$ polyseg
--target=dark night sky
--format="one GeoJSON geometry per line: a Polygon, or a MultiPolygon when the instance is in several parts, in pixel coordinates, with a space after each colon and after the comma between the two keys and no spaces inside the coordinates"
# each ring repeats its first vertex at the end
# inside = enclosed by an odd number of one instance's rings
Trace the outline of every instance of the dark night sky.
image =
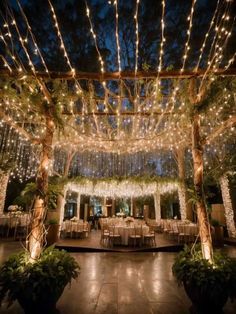
{"type": "MultiPolygon", "coordinates": [[[[67,50],[72,63],[78,70],[87,71],[99,71],[98,59],[93,39],[89,31],[90,27],[87,19],[84,0],[54,0],[53,3],[67,50]]],[[[44,57],[52,70],[68,70],[60,48],[60,44],[55,31],[47,0],[20,0],[44,57]]],[[[180,69],[187,35],[188,24],[187,17],[190,12],[192,1],[182,1],[166,0],[165,23],[165,34],[166,40],[164,48],[164,68],[173,67],[180,69]]],[[[153,0],[141,0],[139,8],[139,70],[146,65],[152,69],[157,68],[159,56],[160,38],[161,1],[153,0]]],[[[115,12],[114,5],[110,5],[107,0],[89,0],[88,4],[91,10],[91,17],[97,37],[99,48],[106,65],[106,70],[117,71],[117,51],[115,33],[115,12]]],[[[121,55],[122,69],[134,69],[135,59],[135,29],[134,16],[136,1],[119,0],[119,36],[121,48],[121,55]]],[[[186,64],[186,68],[193,68],[196,63],[203,40],[216,6],[217,0],[197,0],[193,20],[193,25],[190,42],[190,51],[186,64]]],[[[13,11],[23,36],[27,36],[27,31],[15,0],[10,0],[8,5],[13,11]]],[[[231,56],[233,52],[233,36],[231,36],[226,53],[226,57],[231,56]]],[[[219,11],[219,16],[224,14],[225,5],[221,4],[219,11]]],[[[229,11],[231,17],[229,25],[234,18],[233,5],[229,11]]],[[[35,63],[40,67],[38,57],[33,54],[35,63]]],[[[0,28],[4,34],[3,22],[1,17],[0,28]]],[[[24,60],[26,58],[19,47],[19,52],[24,60]]],[[[33,48],[29,37],[29,50],[33,48]]],[[[6,17],[4,6],[1,13],[6,17]]],[[[17,44],[17,35],[13,40],[17,44]]],[[[6,20],[10,21],[9,13],[6,20]]],[[[213,31],[209,38],[215,35],[213,31]]],[[[203,61],[201,67],[206,66],[203,61]]],[[[206,51],[210,50],[208,44],[206,51]]],[[[13,33],[15,28],[11,27],[13,33]]]]}

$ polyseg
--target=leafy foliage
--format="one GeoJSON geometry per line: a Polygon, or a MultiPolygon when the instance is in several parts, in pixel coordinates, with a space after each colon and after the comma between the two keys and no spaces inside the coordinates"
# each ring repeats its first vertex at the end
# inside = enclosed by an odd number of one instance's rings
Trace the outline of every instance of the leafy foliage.
{"type": "Polygon", "coordinates": [[[213,293],[218,291],[223,288],[228,294],[232,299],[236,298],[236,260],[217,253],[214,254],[214,263],[212,264],[207,260],[203,258],[201,250],[200,245],[196,246],[194,250],[186,246],[182,252],[178,255],[173,266],[172,270],[174,275],[179,283],[184,283],[190,285],[201,287],[202,291],[210,291],[213,293]]]}
{"type": "Polygon", "coordinates": [[[81,176],[74,177],[73,180],[69,179],[68,181],[72,182],[71,181],[82,184],[87,184],[88,181],[92,181],[94,185],[100,181],[109,182],[117,181],[118,183],[123,181],[126,180],[130,182],[131,183],[140,183],[140,184],[144,183],[148,184],[149,183],[158,183],[162,184],[171,183],[178,183],[180,179],[176,178],[172,178],[156,176],[151,176],[146,175],[142,176],[132,176],[128,177],[114,176],[105,178],[88,178],[81,176]]]}
{"type": "MultiPolygon", "coordinates": [[[[29,207],[33,200],[36,192],[37,186],[36,188],[36,183],[31,182],[26,185],[24,189],[21,193],[21,195],[16,198],[13,203],[24,207],[29,207]]],[[[52,181],[51,184],[49,181],[47,197],[48,195],[48,206],[49,210],[55,210],[57,206],[57,198],[61,193],[62,189],[61,185],[56,183],[57,182],[52,181]]]]}
{"type": "Polygon", "coordinates": [[[44,250],[40,258],[35,263],[29,263],[29,256],[28,252],[21,252],[11,256],[2,266],[0,269],[0,305],[6,296],[9,306],[19,297],[23,295],[30,300],[36,300],[37,298],[41,298],[43,303],[44,298],[46,298],[45,294],[49,294],[53,297],[60,294],[61,290],[63,291],[64,287],[74,279],[78,277],[80,267],[73,257],[64,251],[61,251],[50,247],[44,250]]]}

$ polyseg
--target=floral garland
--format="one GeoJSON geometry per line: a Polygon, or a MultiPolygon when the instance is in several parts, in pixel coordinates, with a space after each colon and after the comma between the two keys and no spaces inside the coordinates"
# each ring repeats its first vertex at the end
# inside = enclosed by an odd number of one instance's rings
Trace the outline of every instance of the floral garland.
{"type": "Polygon", "coordinates": [[[149,179],[138,177],[133,178],[117,179],[112,178],[106,179],[97,179],[79,178],[73,179],[65,185],[65,189],[68,191],[78,192],[80,194],[91,195],[105,197],[135,197],[151,195],[158,191],[162,194],[175,191],[177,190],[179,185],[179,181],[175,179],[149,178],[149,179]]]}

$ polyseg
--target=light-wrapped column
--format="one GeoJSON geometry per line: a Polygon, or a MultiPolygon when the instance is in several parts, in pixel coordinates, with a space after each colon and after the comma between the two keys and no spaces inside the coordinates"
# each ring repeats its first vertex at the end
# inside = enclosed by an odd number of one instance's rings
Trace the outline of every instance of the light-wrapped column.
{"type": "Polygon", "coordinates": [[[224,174],[220,179],[220,184],[223,202],[225,210],[225,215],[227,228],[229,236],[230,237],[236,237],[236,231],[234,219],[234,212],[230,195],[229,178],[228,180],[227,174],[224,174]]]}
{"type": "Polygon", "coordinates": [[[80,193],[78,193],[77,198],[77,218],[80,219],[80,199],[81,201],[80,193]]]}
{"type": "Polygon", "coordinates": [[[61,227],[64,217],[64,213],[65,209],[66,199],[67,190],[65,188],[63,191],[63,195],[59,195],[58,197],[57,210],[59,213],[60,216],[59,223],[61,227]]]}
{"type": "Polygon", "coordinates": [[[159,221],[161,218],[161,196],[159,191],[158,191],[153,195],[154,197],[155,213],[155,217],[156,221],[159,221]]]}
{"type": "Polygon", "coordinates": [[[179,148],[177,152],[177,156],[178,168],[179,178],[181,181],[179,184],[178,189],[178,193],[180,208],[180,212],[181,220],[186,220],[187,218],[187,197],[185,181],[185,150],[182,146],[181,148],[179,148]]]}
{"type": "Polygon", "coordinates": [[[187,214],[186,216],[187,210],[187,204],[186,191],[186,187],[184,183],[180,183],[178,187],[178,193],[180,208],[180,212],[181,220],[186,220],[187,218],[187,214]]]}
{"type": "Polygon", "coordinates": [[[1,185],[0,194],[0,214],[3,214],[5,202],[6,196],[7,187],[9,179],[9,172],[2,172],[1,170],[0,175],[0,187],[1,185]]]}

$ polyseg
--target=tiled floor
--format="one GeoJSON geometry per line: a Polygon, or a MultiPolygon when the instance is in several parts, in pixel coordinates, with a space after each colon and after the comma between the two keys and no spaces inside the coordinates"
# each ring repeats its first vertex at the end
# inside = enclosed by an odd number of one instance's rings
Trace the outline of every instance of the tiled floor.
{"type": "MultiPolygon", "coordinates": [[[[74,281],[71,286],[66,288],[57,306],[61,314],[77,314],[102,313],[111,314],[115,313],[124,314],[146,314],[150,313],[179,314],[189,313],[190,302],[185,295],[183,288],[178,286],[172,274],[171,269],[176,253],[113,253],[76,253],[72,254],[78,261],[81,267],[81,273],[77,281],[74,281]]],[[[1,246],[0,262],[7,258],[10,252],[19,250],[17,244],[8,243],[1,246]]],[[[23,313],[18,304],[16,303],[9,309],[4,308],[0,309],[0,313],[5,314],[10,314],[23,313]]],[[[225,308],[225,314],[231,314],[236,313],[236,302],[232,303],[228,302],[225,308]]],[[[225,250],[232,256],[236,257],[236,248],[226,248],[225,250]]]]}

